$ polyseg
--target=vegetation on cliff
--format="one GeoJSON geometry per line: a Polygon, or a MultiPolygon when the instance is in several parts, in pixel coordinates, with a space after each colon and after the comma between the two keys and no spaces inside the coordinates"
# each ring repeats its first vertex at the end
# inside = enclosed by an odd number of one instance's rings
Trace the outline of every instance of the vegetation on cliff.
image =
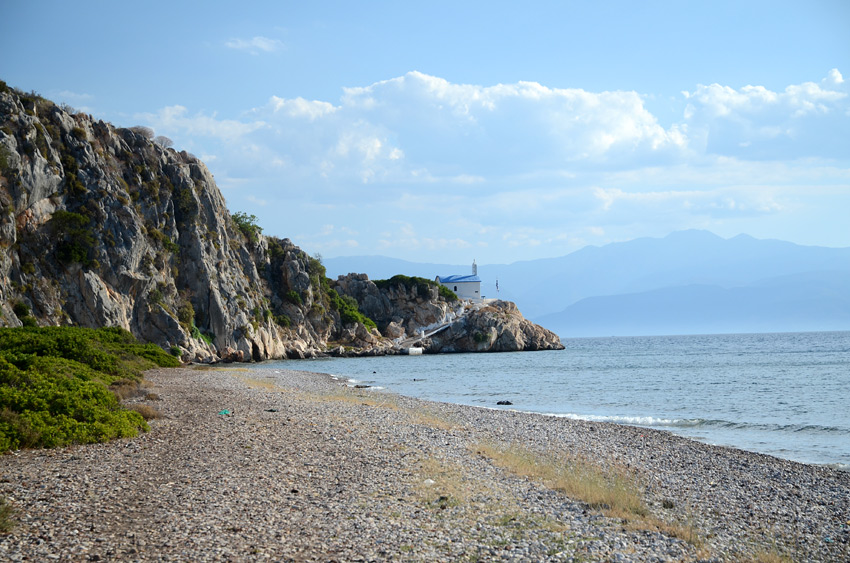
{"type": "Polygon", "coordinates": [[[453,302],[458,300],[458,296],[447,287],[437,283],[436,281],[416,276],[408,276],[399,274],[385,280],[375,280],[374,283],[378,288],[383,290],[393,286],[404,286],[411,290],[415,290],[418,295],[423,298],[427,298],[431,288],[436,287],[439,295],[449,302],[453,302]]]}
{"type": "Polygon", "coordinates": [[[122,407],[116,395],[110,388],[140,382],[142,371],[156,367],[176,367],[180,362],[154,344],[141,344],[128,332],[119,328],[92,329],[68,327],[0,328],[0,452],[27,447],[54,447],[74,443],[93,443],[120,437],[129,437],[149,428],[140,414],[122,407]]]}

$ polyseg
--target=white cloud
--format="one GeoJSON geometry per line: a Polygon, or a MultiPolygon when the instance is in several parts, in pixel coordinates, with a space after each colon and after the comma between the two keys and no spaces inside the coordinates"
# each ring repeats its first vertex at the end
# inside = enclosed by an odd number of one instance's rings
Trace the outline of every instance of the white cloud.
{"type": "Polygon", "coordinates": [[[257,55],[260,51],[270,53],[282,50],[285,46],[281,41],[260,36],[256,36],[250,39],[232,39],[225,42],[226,47],[236,50],[246,51],[252,54],[257,55]]]}
{"type": "Polygon", "coordinates": [[[181,145],[181,137],[199,145],[195,153],[217,155],[210,165],[239,208],[255,205],[272,220],[263,226],[271,234],[295,237],[308,251],[385,253],[444,261],[448,255],[465,255],[470,248],[517,249],[511,256],[565,253],[588,241],[598,243],[627,238],[641,224],[641,234],[662,235],[681,228],[731,228],[747,221],[776,222],[797,212],[812,186],[827,185],[850,190],[850,158],[844,148],[850,123],[847,85],[837,69],[818,82],[805,82],[774,91],[761,86],[700,85],[684,95],[686,111],[679,122],[662,125],[637,92],[558,89],[532,82],[483,86],[460,84],[416,72],[361,87],[345,89],[339,100],[269,97],[268,102],[235,117],[190,111],[175,105],[145,116],[149,124],[181,145]],[[316,233],[315,219],[320,216],[327,228],[316,233]]]}
{"type": "Polygon", "coordinates": [[[829,71],[828,75],[824,80],[824,82],[834,85],[839,85],[845,83],[842,75],[838,69],[833,68],[829,71]]]}
{"type": "Polygon", "coordinates": [[[269,104],[274,113],[283,113],[290,117],[296,118],[303,117],[312,121],[336,112],[338,108],[329,103],[315,100],[311,101],[300,97],[293,99],[286,99],[272,96],[269,104]]]}
{"type": "Polygon", "coordinates": [[[714,84],[708,86],[700,85],[692,92],[685,93],[688,104],[683,117],[693,146],[710,153],[734,155],[758,159],[779,159],[810,156],[837,156],[842,152],[838,147],[846,142],[846,131],[850,128],[848,94],[843,78],[837,69],[833,69],[821,83],[809,82],[789,85],[781,92],[772,91],[760,86],[746,86],[740,89],[714,84]]]}
{"type": "Polygon", "coordinates": [[[252,132],[267,126],[263,121],[246,122],[232,119],[219,120],[216,115],[205,115],[201,113],[189,115],[186,107],[179,105],[164,107],[157,114],[137,114],[137,118],[148,122],[157,130],[161,129],[170,132],[176,132],[195,137],[212,137],[220,140],[233,141],[243,137],[252,132]]]}

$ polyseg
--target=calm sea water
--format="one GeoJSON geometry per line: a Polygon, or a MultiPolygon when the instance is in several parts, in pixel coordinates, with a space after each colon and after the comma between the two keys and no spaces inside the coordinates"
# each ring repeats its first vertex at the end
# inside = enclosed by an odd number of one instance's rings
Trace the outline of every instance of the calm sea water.
{"type": "Polygon", "coordinates": [[[829,464],[850,471],[850,332],[564,339],[564,351],[488,354],[467,354],[323,359],[281,362],[279,367],[328,373],[356,382],[430,400],[498,408],[504,408],[663,429],[709,443],[730,446],[808,463],[829,464]],[[512,401],[511,407],[496,407],[499,400],[512,401]]]}

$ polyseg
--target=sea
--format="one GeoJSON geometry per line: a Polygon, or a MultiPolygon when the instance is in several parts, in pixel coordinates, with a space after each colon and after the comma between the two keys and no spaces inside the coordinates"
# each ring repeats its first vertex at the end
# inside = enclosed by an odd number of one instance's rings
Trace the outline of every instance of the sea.
{"type": "Polygon", "coordinates": [[[563,339],[564,351],[339,358],[263,362],[257,366],[304,370],[331,374],[350,383],[429,400],[492,408],[513,409],[560,417],[609,422],[664,430],[710,444],[729,446],[805,463],[826,465],[850,472],[850,332],[811,332],[803,333],[739,334],[584,338],[563,339]],[[498,401],[509,401],[511,405],[499,406],[498,401]]]}

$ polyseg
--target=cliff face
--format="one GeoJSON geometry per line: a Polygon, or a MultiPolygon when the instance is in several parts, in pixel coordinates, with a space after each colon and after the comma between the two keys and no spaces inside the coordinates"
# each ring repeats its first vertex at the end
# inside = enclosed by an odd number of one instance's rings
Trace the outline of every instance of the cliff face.
{"type": "Polygon", "coordinates": [[[427,295],[405,288],[382,290],[363,276],[335,282],[326,279],[324,267],[288,240],[262,236],[254,226],[233,220],[208,168],[192,155],[158,145],[144,128],[121,129],[83,114],[67,111],[35,95],[27,95],[0,84],[0,326],[43,325],[121,326],[140,338],[180,354],[184,359],[245,361],[291,357],[305,357],[325,352],[385,353],[392,349],[390,338],[412,333],[451,314],[452,305],[430,290],[427,295]],[[366,327],[357,305],[366,316],[374,318],[380,329],[366,327]]]}
{"type": "Polygon", "coordinates": [[[317,293],[320,266],[289,241],[257,236],[252,243],[234,223],[208,169],[192,155],[165,148],[151,141],[143,130],[120,129],[86,115],[68,113],[48,101],[4,88],[0,97],[0,324],[16,326],[26,309],[39,324],[117,325],[129,330],[138,337],[170,349],[177,346],[185,358],[251,360],[307,355],[321,349],[337,328],[317,293]],[[298,295],[289,302],[279,297],[291,292],[298,295]]]}

